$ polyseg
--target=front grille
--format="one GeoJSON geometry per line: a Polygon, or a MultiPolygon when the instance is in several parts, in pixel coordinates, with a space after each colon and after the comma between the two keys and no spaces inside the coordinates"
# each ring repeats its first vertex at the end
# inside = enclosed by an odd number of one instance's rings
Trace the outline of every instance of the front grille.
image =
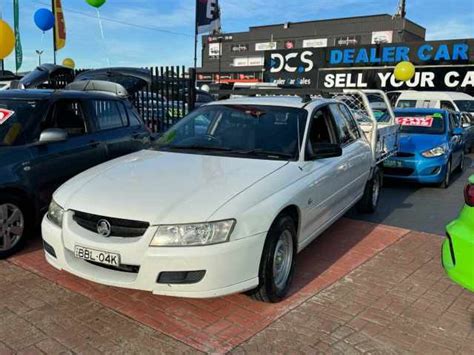
{"type": "Polygon", "coordinates": [[[410,168],[406,168],[400,167],[396,168],[388,167],[384,167],[384,174],[388,175],[397,176],[409,176],[413,174],[414,170],[415,169],[410,168]]]}
{"type": "Polygon", "coordinates": [[[401,152],[397,152],[397,155],[395,156],[403,158],[406,157],[412,157],[416,156],[412,153],[401,152]]]}
{"type": "Polygon", "coordinates": [[[78,211],[74,211],[73,219],[78,225],[87,230],[92,232],[97,233],[97,225],[100,220],[106,220],[110,223],[111,227],[111,237],[116,237],[129,238],[140,237],[144,235],[149,226],[149,223],[140,221],[128,220],[108,217],[95,215],[78,211]]]}
{"type": "Polygon", "coordinates": [[[138,274],[140,269],[140,266],[131,265],[127,265],[123,264],[118,267],[99,263],[94,262],[86,260],[87,263],[109,270],[125,272],[127,273],[131,273],[138,274]]]}

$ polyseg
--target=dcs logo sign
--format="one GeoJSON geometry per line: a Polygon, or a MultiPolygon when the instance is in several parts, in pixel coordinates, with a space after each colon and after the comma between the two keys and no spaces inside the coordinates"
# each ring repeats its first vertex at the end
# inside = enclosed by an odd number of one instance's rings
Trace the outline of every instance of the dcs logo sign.
{"type": "Polygon", "coordinates": [[[312,58],[314,53],[310,51],[303,51],[302,53],[294,52],[284,55],[280,53],[272,53],[270,59],[270,73],[279,73],[283,71],[283,70],[289,73],[293,73],[297,72],[302,74],[309,72],[314,68],[314,62],[312,58]],[[293,65],[289,62],[291,61],[293,65]]]}

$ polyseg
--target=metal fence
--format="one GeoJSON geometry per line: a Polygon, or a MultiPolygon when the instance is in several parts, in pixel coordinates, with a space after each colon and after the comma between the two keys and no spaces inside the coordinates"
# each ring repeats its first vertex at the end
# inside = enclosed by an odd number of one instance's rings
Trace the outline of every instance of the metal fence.
{"type": "MultiPolygon", "coordinates": [[[[196,76],[195,68],[187,69],[183,66],[167,66],[165,67],[155,67],[149,68],[151,75],[151,84],[133,95],[130,99],[150,129],[154,132],[163,132],[195,108],[196,92],[195,86],[196,76]]],[[[75,76],[85,70],[76,70],[73,74],[57,76],[47,84],[47,87],[54,89],[61,89],[74,80],[75,76]]]]}
{"type": "Polygon", "coordinates": [[[189,112],[193,110],[195,105],[195,70],[193,69],[186,71],[185,67],[174,66],[176,67],[157,67],[151,68],[152,84],[143,90],[134,95],[131,100],[149,127],[154,132],[162,132],[166,130],[189,112]]]}

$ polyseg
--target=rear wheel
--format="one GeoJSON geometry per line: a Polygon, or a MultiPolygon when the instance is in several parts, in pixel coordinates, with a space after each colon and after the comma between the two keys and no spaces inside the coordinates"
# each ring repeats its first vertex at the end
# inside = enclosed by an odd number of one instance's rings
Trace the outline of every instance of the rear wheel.
{"type": "Polygon", "coordinates": [[[5,194],[0,199],[0,259],[4,259],[12,255],[21,249],[24,245],[29,229],[30,218],[23,200],[15,196],[9,194],[5,194]]]}
{"type": "Polygon", "coordinates": [[[377,207],[380,196],[380,193],[383,179],[382,175],[382,171],[378,168],[376,168],[373,175],[372,179],[367,182],[365,189],[364,194],[362,198],[359,202],[357,206],[359,212],[364,213],[374,213],[377,207]]]}
{"type": "Polygon", "coordinates": [[[254,299],[265,302],[271,302],[275,303],[281,301],[287,294],[292,282],[295,266],[296,244],[296,234],[295,221],[287,215],[283,215],[276,220],[268,233],[260,265],[259,277],[260,285],[249,293],[254,299]]]}

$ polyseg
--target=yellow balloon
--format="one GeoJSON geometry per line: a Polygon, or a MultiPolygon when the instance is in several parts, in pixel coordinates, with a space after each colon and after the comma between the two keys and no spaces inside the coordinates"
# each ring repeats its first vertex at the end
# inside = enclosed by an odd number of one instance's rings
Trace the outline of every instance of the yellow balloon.
{"type": "Polygon", "coordinates": [[[15,46],[15,36],[13,31],[9,25],[4,21],[0,19],[0,60],[5,58],[9,55],[10,55],[13,50],[15,46]]]}
{"type": "Polygon", "coordinates": [[[407,81],[413,78],[415,74],[415,67],[412,63],[407,61],[403,61],[403,62],[398,63],[395,68],[394,71],[395,78],[399,81],[407,81]]]}
{"type": "Polygon", "coordinates": [[[71,69],[74,69],[75,67],[75,63],[73,59],[69,58],[65,58],[63,61],[63,66],[67,67],[71,69]]]}

